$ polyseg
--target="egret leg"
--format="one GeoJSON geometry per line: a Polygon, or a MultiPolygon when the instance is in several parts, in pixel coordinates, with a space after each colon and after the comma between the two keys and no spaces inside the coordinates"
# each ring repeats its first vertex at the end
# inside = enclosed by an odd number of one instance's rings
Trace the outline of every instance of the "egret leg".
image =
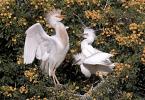
{"type": "Polygon", "coordinates": [[[55,78],[55,74],[53,72],[52,75],[53,80],[55,87],[57,84],[55,78]]]}
{"type": "Polygon", "coordinates": [[[56,75],[55,74],[55,67],[52,71],[52,76],[54,84],[56,87],[59,83],[60,84],[58,80],[57,79],[56,75]]]}
{"type": "Polygon", "coordinates": [[[42,72],[45,68],[45,61],[41,61],[41,66],[40,67],[42,70],[42,72]]]}
{"type": "Polygon", "coordinates": [[[57,78],[55,73],[56,71],[56,69],[53,70],[55,80],[58,86],[59,84],[60,86],[60,83],[57,78]]]}
{"type": "Polygon", "coordinates": [[[55,74],[54,75],[55,79],[57,83],[57,85],[60,85],[60,83],[57,78],[55,74]]]}

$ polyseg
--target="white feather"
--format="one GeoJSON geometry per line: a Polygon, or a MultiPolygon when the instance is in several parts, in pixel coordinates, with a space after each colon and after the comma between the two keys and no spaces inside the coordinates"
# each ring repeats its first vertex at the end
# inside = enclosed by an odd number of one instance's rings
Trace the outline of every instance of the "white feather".
{"type": "Polygon", "coordinates": [[[90,77],[91,75],[90,71],[86,68],[83,66],[83,64],[80,65],[81,71],[86,77],[90,77]]]}
{"type": "Polygon", "coordinates": [[[94,64],[92,65],[99,64],[106,65],[105,61],[111,57],[112,56],[114,55],[107,53],[101,52],[99,53],[94,54],[89,57],[87,57],[84,61],[85,64],[94,64]]]}
{"type": "Polygon", "coordinates": [[[36,51],[36,58],[40,60],[42,59],[42,55],[41,46],[38,46],[37,50],[36,51]]]}
{"type": "Polygon", "coordinates": [[[42,54],[42,50],[40,44],[41,44],[46,41],[53,41],[50,37],[50,36],[45,33],[47,32],[45,32],[40,24],[41,23],[37,23],[33,25],[26,30],[26,36],[24,50],[24,63],[27,64],[32,63],[35,57],[35,54],[37,54],[38,59],[41,59],[42,54]]]}
{"type": "Polygon", "coordinates": [[[106,53],[99,50],[95,48],[94,49],[92,45],[91,45],[93,42],[96,36],[95,37],[95,33],[93,29],[85,28],[84,31],[83,35],[85,35],[82,37],[86,38],[81,42],[81,48],[82,52],[74,56],[75,60],[78,61],[77,64],[80,65],[81,71],[86,77],[90,77],[92,73],[93,74],[94,74],[98,71],[107,72],[111,72],[113,69],[115,65],[113,65],[115,64],[111,62],[109,58],[113,56],[112,54],[106,53]]]}
{"type": "Polygon", "coordinates": [[[48,59],[49,55],[49,53],[45,52],[43,56],[42,55],[42,60],[45,61],[48,59]]]}

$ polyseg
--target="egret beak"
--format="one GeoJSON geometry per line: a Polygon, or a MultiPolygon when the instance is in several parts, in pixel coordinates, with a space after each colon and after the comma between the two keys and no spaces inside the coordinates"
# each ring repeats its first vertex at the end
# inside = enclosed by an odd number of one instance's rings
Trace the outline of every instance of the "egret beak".
{"type": "Polygon", "coordinates": [[[78,34],[76,35],[77,37],[82,39],[83,38],[83,34],[78,34]]]}
{"type": "Polygon", "coordinates": [[[82,37],[84,35],[82,34],[77,34],[78,37],[82,37]]]}
{"type": "Polygon", "coordinates": [[[83,34],[82,35],[83,39],[84,37],[85,36],[89,36],[85,33],[83,34]]]}
{"type": "Polygon", "coordinates": [[[82,36],[87,35],[85,32],[82,36]]]}
{"type": "Polygon", "coordinates": [[[88,34],[77,34],[76,36],[80,38],[82,41],[82,39],[86,39],[85,36],[86,35],[88,34]]]}
{"type": "Polygon", "coordinates": [[[78,37],[82,37],[88,34],[77,34],[78,37]]]}
{"type": "Polygon", "coordinates": [[[62,19],[66,18],[65,17],[65,15],[61,15],[59,16],[55,16],[62,19]]]}
{"type": "Polygon", "coordinates": [[[84,26],[82,28],[84,29],[88,27],[84,26]]]}

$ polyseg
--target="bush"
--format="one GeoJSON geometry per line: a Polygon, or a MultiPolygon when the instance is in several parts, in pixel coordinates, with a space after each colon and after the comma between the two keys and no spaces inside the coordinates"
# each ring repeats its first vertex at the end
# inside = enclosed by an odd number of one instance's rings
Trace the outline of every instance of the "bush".
{"type": "Polygon", "coordinates": [[[102,31],[97,32],[97,39],[93,45],[100,50],[114,54],[113,62],[117,62],[116,66],[113,72],[106,76],[105,81],[90,94],[91,97],[97,100],[100,99],[139,99],[143,98],[145,91],[144,83],[145,79],[144,77],[145,63],[145,34],[144,36],[145,28],[145,19],[144,15],[145,7],[145,2],[142,0],[122,0],[118,1],[114,0],[64,0],[60,1],[54,0],[7,0],[3,1],[0,1],[0,31],[1,29],[0,38],[0,55],[0,95],[1,99],[26,99],[30,100],[41,99],[51,99],[53,100],[58,99],[62,100],[67,99],[74,99],[76,100],[80,98],[73,95],[76,93],[87,92],[95,80],[92,76],[89,80],[82,75],[78,66],[70,66],[73,60],[72,55],[80,51],[80,39],[78,35],[83,32],[82,25],[77,17],[72,15],[75,13],[83,20],[84,24],[95,29],[101,29],[102,31]],[[56,90],[58,89],[53,88],[53,84],[51,78],[44,76],[39,68],[39,64],[37,60],[32,64],[28,65],[23,65],[23,52],[25,37],[25,33],[26,29],[37,22],[41,23],[49,35],[54,31],[49,25],[45,19],[44,14],[53,9],[54,8],[60,8],[67,17],[63,22],[65,25],[70,27],[68,32],[70,39],[70,49],[63,64],[58,68],[57,73],[58,78],[62,84],[67,84],[66,89],[56,90]]]}

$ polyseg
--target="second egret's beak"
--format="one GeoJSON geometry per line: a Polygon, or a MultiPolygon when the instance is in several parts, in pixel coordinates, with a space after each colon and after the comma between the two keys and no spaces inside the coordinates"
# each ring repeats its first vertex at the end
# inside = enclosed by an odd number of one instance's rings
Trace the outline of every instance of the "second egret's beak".
{"type": "Polygon", "coordinates": [[[85,38],[87,34],[77,34],[76,36],[80,38],[81,39],[85,39],[85,38]]]}
{"type": "Polygon", "coordinates": [[[65,18],[65,15],[61,15],[56,17],[63,19],[65,18]]]}
{"type": "Polygon", "coordinates": [[[83,34],[77,34],[75,35],[79,38],[82,38],[83,36],[83,34]]]}
{"type": "Polygon", "coordinates": [[[77,34],[77,36],[82,37],[88,34],[77,34]]]}
{"type": "Polygon", "coordinates": [[[88,34],[84,34],[86,33],[82,34],[82,37],[85,38],[89,35],[88,34]]]}
{"type": "Polygon", "coordinates": [[[88,27],[84,26],[82,28],[84,29],[88,27]]]}
{"type": "Polygon", "coordinates": [[[82,36],[87,35],[85,32],[82,36]]]}

